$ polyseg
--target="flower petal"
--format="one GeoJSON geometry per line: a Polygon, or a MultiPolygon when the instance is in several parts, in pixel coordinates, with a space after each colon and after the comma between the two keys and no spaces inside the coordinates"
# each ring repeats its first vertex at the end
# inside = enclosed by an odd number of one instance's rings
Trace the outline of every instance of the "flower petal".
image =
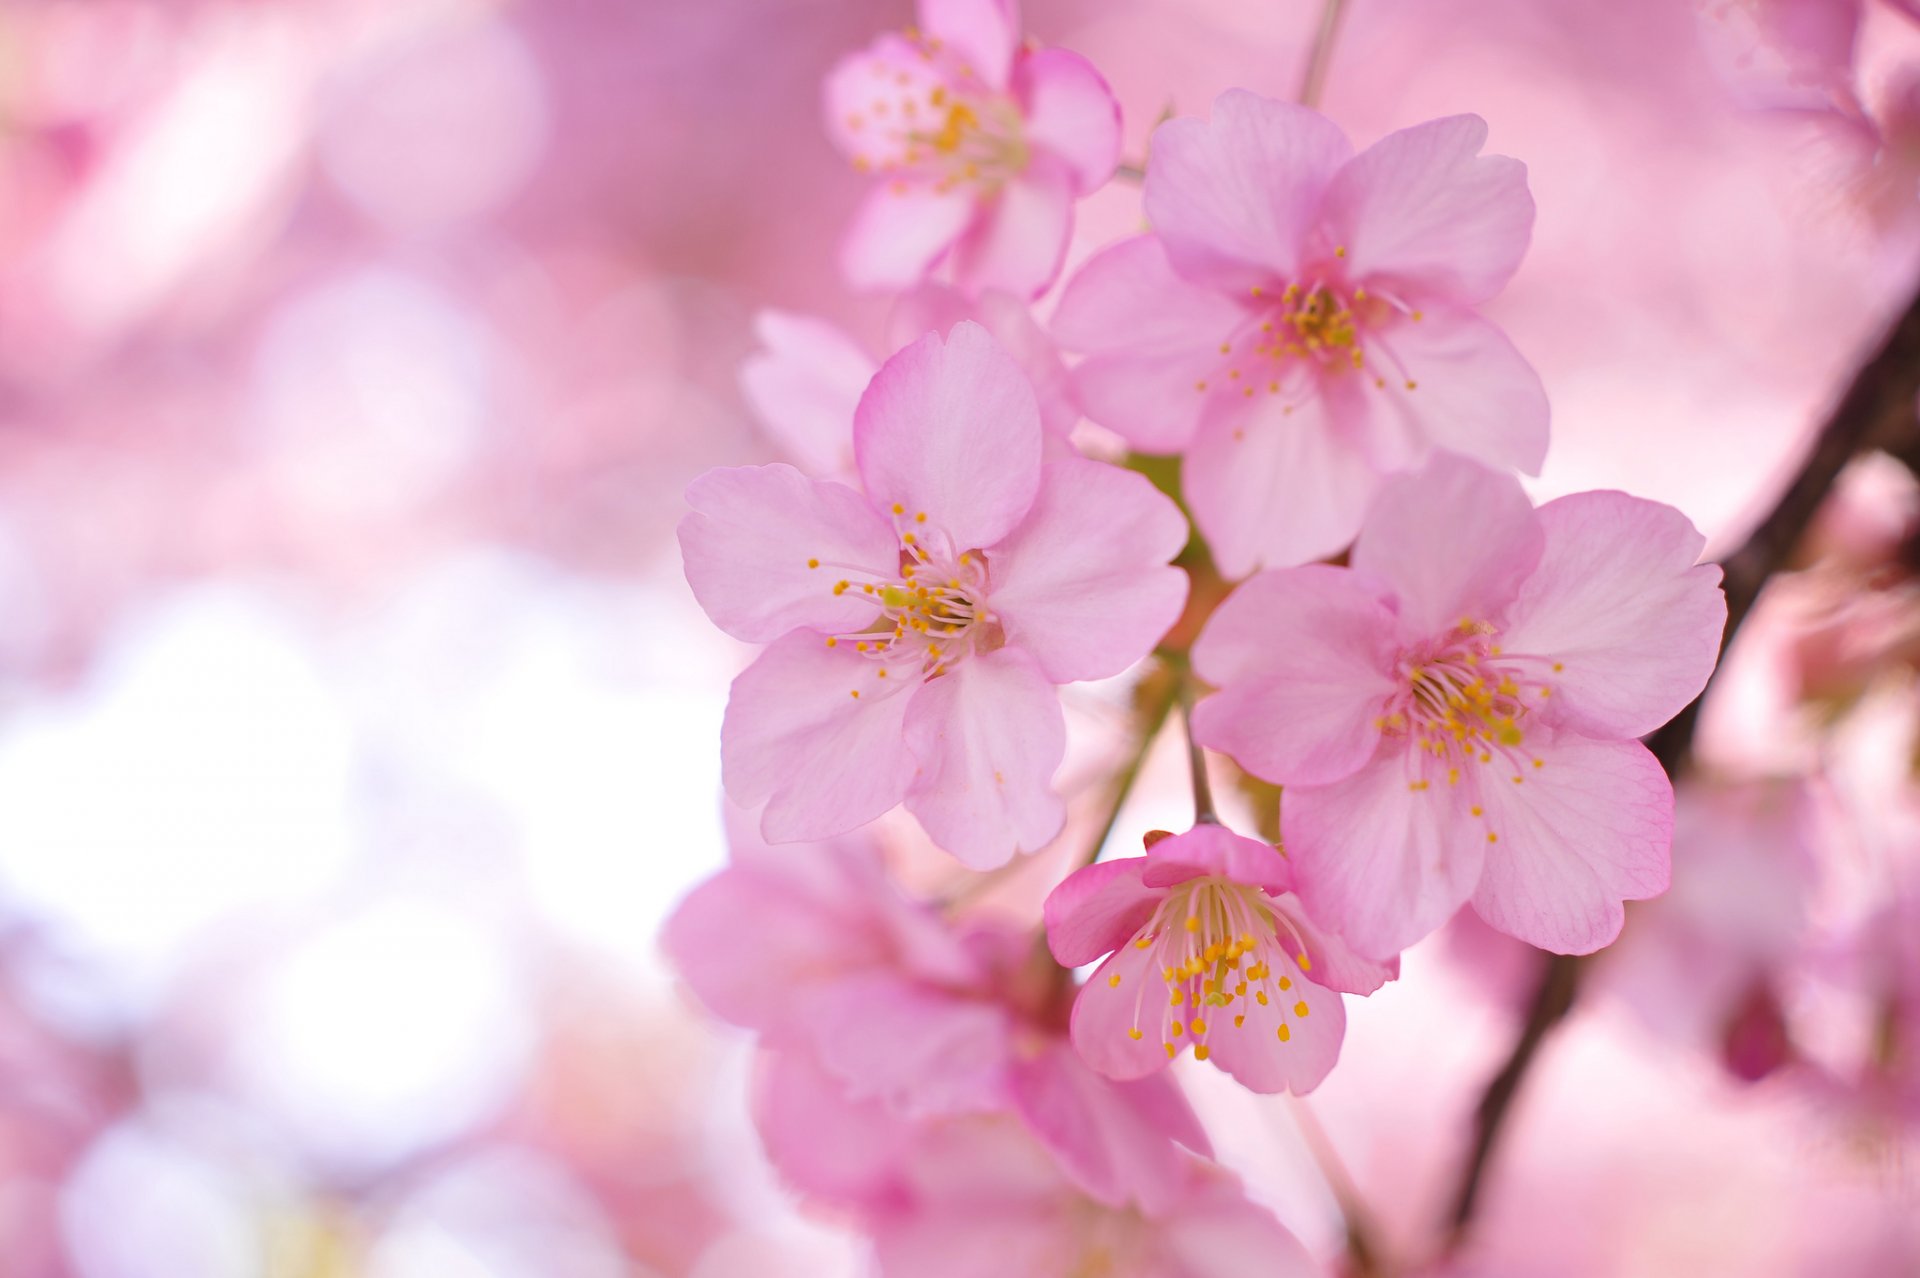
{"type": "Polygon", "coordinates": [[[1130,857],[1083,866],[1053,888],[1044,905],[1046,935],[1051,952],[1062,967],[1077,967],[1091,962],[1129,942],[1149,920],[1165,892],[1145,887],[1141,877],[1147,863],[1144,857],[1130,857]]]}
{"type": "Polygon", "coordinates": [[[1010,68],[1020,37],[1020,15],[1015,0],[918,0],[918,17],[924,30],[958,52],[977,77],[994,89],[1006,87],[1010,68]]]}
{"type": "MultiPolygon", "coordinates": [[[[1339,935],[1318,926],[1307,913],[1298,898],[1289,894],[1274,901],[1275,912],[1283,914],[1305,944],[1310,966],[1301,970],[1309,972],[1311,981],[1332,991],[1362,995],[1369,994],[1399,975],[1400,961],[1397,956],[1385,961],[1377,961],[1358,954],[1339,935]]],[[[1299,950],[1288,931],[1282,927],[1277,934],[1281,948],[1298,964],[1299,950]]]]}
{"type": "Polygon", "coordinates": [[[903,289],[918,283],[968,229],[977,214],[973,195],[958,187],[942,191],[932,183],[894,179],[877,184],[864,199],[841,244],[841,270],[849,285],[857,290],[888,291],[903,289]]]}
{"type": "Polygon", "coordinates": [[[1465,306],[1482,302],[1499,292],[1517,269],[1529,243],[1535,212],[1523,163],[1504,156],[1479,156],[1487,135],[1486,122],[1477,116],[1461,115],[1434,120],[1389,134],[1345,165],[1327,187],[1323,214],[1328,234],[1345,249],[1349,278],[1412,295],[1409,300],[1442,299],[1465,306]]]}
{"type": "Polygon", "coordinates": [[[1438,453],[1421,470],[1391,477],[1375,498],[1352,552],[1352,566],[1391,584],[1398,599],[1403,634],[1411,639],[1437,636],[1467,619],[1482,623],[1501,616],[1541,557],[1543,540],[1538,517],[1515,479],[1449,453],[1438,453]]]}
{"type": "Polygon", "coordinates": [[[946,674],[929,682],[916,696],[905,723],[907,745],[919,770],[906,804],[936,844],[973,869],[991,869],[1020,852],[1035,851],[1057,835],[1066,818],[1064,804],[1052,788],[1052,776],[1065,755],[1065,724],[1057,690],[1025,654],[1005,648],[961,661],[946,674]]]}
{"type": "Polygon", "coordinates": [[[1502,641],[1509,650],[1553,658],[1551,709],[1557,721],[1583,732],[1621,738],[1641,736],[1662,725],[1701,692],[1716,663],[1727,610],[1717,565],[1697,563],[1705,541],[1684,515],[1670,507],[1615,492],[1591,492],[1560,498],[1537,512],[1545,537],[1545,554],[1510,609],[1502,641]]]}
{"type": "Polygon", "coordinates": [[[1361,955],[1385,961],[1437,928],[1465,902],[1478,884],[1486,845],[1479,829],[1466,829],[1451,789],[1412,790],[1409,785],[1418,777],[1407,753],[1397,743],[1384,748],[1374,761],[1348,778],[1326,786],[1288,788],[1281,808],[1283,844],[1295,869],[1296,891],[1311,916],[1338,934],[1361,955]]]}
{"type": "Polygon", "coordinates": [[[830,649],[811,631],[795,631],[771,645],[733,683],[721,734],[723,779],[729,797],[745,807],[766,804],[761,831],[771,843],[824,839],[866,823],[902,801],[914,776],[914,760],[902,746],[909,706],[917,691],[911,679],[877,680],[880,665],[844,647],[830,649]]]}
{"type": "Polygon", "coordinates": [[[1150,888],[1164,889],[1197,877],[1212,875],[1279,893],[1291,887],[1292,872],[1286,860],[1273,845],[1239,835],[1218,824],[1204,822],[1181,834],[1160,840],[1147,849],[1144,883],[1150,888]]]}
{"type": "Polygon", "coordinates": [[[1163,1110],[1176,1114],[1182,1132],[1198,1132],[1197,1122],[1178,1092],[1162,1074],[1122,1084],[1094,1073],[1064,1041],[1055,1040],[1037,1055],[1013,1063],[1010,1078],[1015,1107],[1028,1128],[1053,1152],[1061,1167],[1088,1195],[1112,1208],[1136,1204],[1151,1213],[1169,1206],[1185,1185],[1189,1160],[1176,1145],[1177,1136],[1156,1121],[1163,1110]]]}
{"type": "Polygon", "coordinates": [[[1183,484],[1188,503],[1224,577],[1238,579],[1261,567],[1277,568],[1301,564],[1337,553],[1349,544],[1380,481],[1359,440],[1347,429],[1359,391],[1350,383],[1326,386],[1288,412],[1283,396],[1261,392],[1243,401],[1224,391],[1212,395],[1198,435],[1186,457],[1183,484]]]}
{"type": "Polygon", "coordinates": [[[1188,527],[1177,506],[1141,474],[1098,462],[1070,458],[1045,464],[1039,494],[1022,525],[989,552],[990,606],[1005,628],[1008,642],[1033,656],[1048,679],[1060,684],[1115,676],[1148,654],[1179,617],[1188,592],[1186,573],[1168,563],[1186,543],[1188,527]]]}
{"type": "Polygon", "coordinates": [[[801,998],[801,1019],[810,1031],[814,1052],[828,1071],[843,1081],[852,1099],[879,1098],[906,1118],[993,1111],[1007,1104],[1005,1071],[1012,1042],[1007,1012],[997,1004],[955,996],[887,972],[869,972],[830,982],[801,998]]]}
{"type": "Polygon", "coordinates": [[[895,576],[899,543],[893,530],[856,491],[843,485],[811,480],[787,464],[710,470],[693,482],[685,495],[694,512],[683,518],[677,530],[689,585],[712,621],[728,634],[749,642],[768,642],[800,627],[829,632],[862,629],[879,611],[856,592],[836,595],[833,588],[848,572],[895,576]]]}
{"type": "Polygon", "coordinates": [[[1164,1047],[1173,1013],[1157,967],[1158,953],[1155,947],[1142,948],[1131,938],[1119,948],[1096,970],[1076,996],[1071,1013],[1070,1036],[1075,1049],[1089,1066],[1111,1079],[1128,1080],[1146,1077],[1165,1067],[1169,1060],[1164,1047]],[[1138,1039],[1131,1031],[1140,1030],[1138,1039]]]}
{"type": "Polygon", "coordinates": [[[896,504],[907,514],[928,513],[932,527],[950,536],[957,550],[984,548],[998,542],[1020,522],[1032,504],[1040,482],[1041,429],[1034,391],[1010,356],[977,323],[960,322],[945,339],[930,333],[888,359],[861,400],[855,419],[855,456],[869,497],[880,510],[896,504]]]}
{"type": "MultiPolygon", "coordinates": [[[[898,298],[887,324],[893,350],[902,347],[931,330],[945,335],[959,321],[971,319],[981,324],[1020,366],[1036,392],[1045,432],[1065,439],[1081,416],[1071,378],[1054,343],[1034,319],[1028,302],[1003,290],[986,290],[975,300],[945,285],[925,283],[898,298]]],[[[849,412],[848,447],[851,437],[849,412]]]]}
{"type": "Polygon", "coordinates": [[[852,473],[852,427],[855,408],[878,362],[840,328],[818,318],[775,310],[764,310],[755,315],[754,326],[762,348],[743,360],[740,372],[741,389],[750,406],[777,443],[803,470],[834,476],[852,473]]]}
{"type": "Polygon", "coordinates": [[[1672,786],[1657,760],[1636,741],[1601,741],[1567,734],[1538,752],[1545,766],[1527,772],[1521,785],[1502,785],[1497,779],[1482,787],[1488,825],[1499,840],[1487,846],[1484,873],[1472,899],[1476,911],[1493,928],[1556,953],[1587,954],[1613,941],[1625,917],[1621,901],[1656,896],[1669,886],[1673,804],[1672,786]]]}
{"type": "Polygon", "coordinates": [[[1348,775],[1370,761],[1381,737],[1375,721],[1396,685],[1390,677],[1395,618],[1361,575],[1325,564],[1258,573],[1236,589],[1211,617],[1193,648],[1194,669],[1219,690],[1194,709],[1193,732],[1198,743],[1229,755],[1250,772],[1276,784],[1322,784],[1348,775]]]}
{"type": "Polygon", "coordinates": [[[1341,996],[1307,979],[1295,979],[1287,992],[1263,1004],[1243,997],[1211,1017],[1206,1040],[1211,1061],[1253,1092],[1307,1094],[1325,1078],[1337,1059],[1344,1034],[1345,1018],[1341,996]],[[1283,1023],[1288,1031],[1284,1040],[1278,1035],[1283,1023]],[[1308,1014],[1300,1015],[1298,1007],[1305,1006],[1308,1014]]]}
{"type": "Polygon", "coordinates": [[[954,247],[954,279],[969,293],[998,288],[1030,299],[1045,290],[1057,277],[1071,237],[1073,217],[1073,178],[1063,162],[1046,155],[1036,155],[1020,173],[980,204],[978,215],[954,247]]]}
{"type": "Polygon", "coordinates": [[[763,1052],[755,1081],[754,1124],[770,1161],[793,1188],[813,1199],[841,1207],[877,1209],[897,1199],[902,1190],[902,1165],[915,1129],[873,1101],[855,1101],[846,1096],[845,1087],[806,1052],[763,1052]]]}
{"type": "Polygon", "coordinates": [[[1057,48],[1042,48],[1017,62],[1013,87],[1025,113],[1025,137],[1030,145],[1046,150],[1064,162],[1072,173],[1076,195],[1086,195],[1109,180],[1118,162],[1121,145],[1121,107],[1108,84],[1091,62],[1077,53],[1057,48]]]}
{"type": "Polygon", "coordinates": [[[1157,1225],[1160,1243],[1167,1255],[1164,1278],[1216,1278],[1224,1274],[1259,1274],[1266,1278],[1322,1278],[1325,1272],[1300,1241],[1266,1209],[1248,1200],[1233,1181],[1212,1180],[1157,1225]]]}
{"type": "Polygon", "coordinates": [[[1366,397],[1374,439],[1382,457],[1404,457],[1407,464],[1420,464],[1433,448],[1451,450],[1497,468],[1512,468],[1536,475],[1545,459],[1549,433],[1549,406],[1541,379],[1499,328],[1474,313],[1453,308],[1431,308],[1419,322],[1405,321],[1364,339],[1371,368],[1384,385],[1371,387],[1366,397]]]}
{"type": "Polygon", "coordinates": [[[1216,97],[1209,122],[1190,118],[1169,120],[1153,132],[1143,207],[1177,271],[1187,279],[1243,294],[1255,285],[1283,285],[1293,280],[1300,266],[1304,242],[1327,184],[1352,154],[1350,143],[1335,124],[1314,110],[1235,89],[1216,97]]]}

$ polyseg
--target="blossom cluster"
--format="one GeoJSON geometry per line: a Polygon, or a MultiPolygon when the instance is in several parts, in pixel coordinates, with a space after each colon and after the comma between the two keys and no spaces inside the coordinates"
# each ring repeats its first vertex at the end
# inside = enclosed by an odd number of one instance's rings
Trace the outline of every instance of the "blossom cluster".
{"type": "Polygon", "coordinates": [[[1415,123],[1360,149],[1319,111],[1236,89],[1154,131],[1142,182],[1146,232],[1102,248],[1061,283],[1076,201],[1112,178],[1120,155],[1119,104],[1088,60],[1023,39],[1012,0],[921,0],[919,26],[846,56],[826,78],[825,128],[869,188],[840,251],[848,285],[896,294],[891,352],[873,352],[819,319],[769,312],[742,387],[794,462],[711,471],[692,484],[680,536],[688,583],[717,627],[760,650],[733,685],[720,742],[736,860],[681,906],[666,945],[696,996],[764,1044],[759,1120],[771,1157],[798,1190],[862,1220],[886,1274],[1222,1273],[1237,1259],[1283,1273],[1300,1247],[1219,1168],[1167,1065],[1189,1051],[1257,1093],[1310,1092],[1336,1066],[1350,997],[1397,977],[1399,955],[1467,907],[1494,930],[1557,954],[1591,953],[1619,935],[1625,908],[1669,886],[1674,790],[1642,738],[1689,705],[1714,671],[1727,609],[1701,536],[1679,511],[1618,492],[1578,493],[1535,507],[1514,472],[1538,474],[1549,444],[1547,389],[1515,344],[1481,311],[1521,268],[1535,213],[1523,163],[1484,152],[1488,127],[1474,115],[1415,123]],[[1147,661],[1198,697],[1187,723],[1202,780],[1209,749],[1279,792],[1272,841],[1233,832],[1205,797],[1189,830],[1144,832],[1145,855],[1092,860],[1063,876],[1036,917],[1016,920],[910,894],[887,877],[885,838],[867,827],[897,807],[968,871],[992,871],[1055,843],[1066,826],[1064,686],[1123,676],[1147,661]],[[1178,499],[1148,476],[1177,458],[1178,499]]]}

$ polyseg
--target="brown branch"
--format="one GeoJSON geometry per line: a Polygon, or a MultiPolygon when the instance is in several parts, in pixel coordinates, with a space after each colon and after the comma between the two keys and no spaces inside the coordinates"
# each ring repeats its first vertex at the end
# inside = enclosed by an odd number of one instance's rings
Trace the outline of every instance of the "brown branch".
{"type": "MultiPolygon", "coordinates": [[[[1792,482],[1738,550],[1723,561],[1728,614],[1720,645],[1723,656],[1769,580],[1788,560],[1847,461],[1867,448],[1884,447],[1903,455],[1920,449],[1920,420],[1916,420],[1916,397],[1920,397],[1920,295],[1918,291],[1875,352],[1859,369],[1824,424],[1792,482]]],[[[1458,1246],[1471,1222],[1491,1156],[1523,1081],[1546,1037],[1572,1010],[1586,965],[1582,957],[1550,954],[1519,1035],[1506,1062],[1490,1080],[1475,1111],[1474,1139],[1450,1210],[1448,1251],[1458,1246]]],[[[1671,776],[1688,768],[1703,693],[1645,742],[1671,776]]]]}

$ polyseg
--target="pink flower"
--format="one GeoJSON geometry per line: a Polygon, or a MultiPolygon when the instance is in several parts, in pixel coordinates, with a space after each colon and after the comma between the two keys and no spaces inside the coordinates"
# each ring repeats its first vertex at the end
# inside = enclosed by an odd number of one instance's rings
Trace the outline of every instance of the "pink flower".
{"type": "Polygon", "coordinates": [[[1336,1060],[1346,1021],[1339,991],[1368,994],[1397,973],[1398,962],[1376,963],[1353,954],[1339,939],[1314,926],[1290,891],[1293,875],[1286,859],[1274,848],[1204,822],[1186,833],[1149,842],[1147,855],[1085,866],[1053,890],[1044,907],[1049,944],[1058,962],[1073,968],[1110,955],[1083,987],[1074,1004],[1071,1038],[1085,1060],[1110,1078],[1139,1079],[1161,1069],[1190,1043],[1198,1060],[1211,1060],[1253,1091],[1306,1093],[1319,1084],[1336,1060]]]}
{"type": "Polygon", "coordinates": [[[1195,738],[1284,789],[1281,833],[1307,908],[1364,953],[1384,958],[1428,934],[1467,900],[1496,929],[1555,952],[1584,953],[1611,942],[1622,924],[1622,903],[1666,890],[1674,799],[1665,772],[1636,738],[1657,728],[1700,692],[1714,666],[1726,611],[1716,566],[1696,564],[1704,540],[1677,510],[1614,492],[1578,493],[1533,510],[1515,480],[1447,454],[1388,482],[1367,515],[1348,569],[1319,565],[1265,572],[1243,584],[1215,614],[1193,649],[1196,670],[1221,690],[1195,710],[1195,738]]]}
{"type": "Polygon", "coordinates": [[[1186,525],[1176,506],[1137,474],[1080,458],[1044,462],[1035,393],[1010,357],[977,325],[963,321],[945,342],[932,333],[892,357],[871,382],[855,417],[854,452],[866,494],[777,465],[709,471],[691,486],[680,536],[689,583],[712,620],[735,638],[772,645],[734,683],[722,735],[723,782],[736,803],[765,807],[762,830],[774,843],[826,838],[864,824],[904,800],[936,843],[972,867],[989,868],[1050,841],[1065,817],[1050,780],[1064,753],[1065,733],[1056,684],[1114,676],[1148,653],[1177,617],[1185,600],[1186,576],[1167,563],[1185,543],[1186,525]]]}
{"type": "Polygon", "coordinates": [[[1065,50],[1022,47],[1015,0],[919,0],[922,30],[884,36],[838,62],[825,83],[825,109],[829,134],[858,170],[879,176],[842,244],[842,270],[857,289],[902,289],[919,281],[942,260],[950,260],[955,281],[969,293],[994,287],[1032,298],[1056,278],[1071,232],[1074,200],[1104,184],[1117,164],[1120,141],[1119,107],[1104,79],[1087,60],[1065,50]]]}
{"type": "Polygon", "coordinates": [[[1382,473],[1417,466],[1435,446],[1536,473],[1547,444],[1548,406],[1539,378],[1502,332],[1472,309],[1496,295],[1519,267],[1534,217],[1523,164],[1501,156],[1479,156],[1487,125],[1476,116],[1446,117],[1391,134],[1357,156],[1337,126],[1314,111],[1235,90],[1216,98],[1212,120],[1173,119],[1155,132],[1144,198],[1153,233],[1122,242],[1091,260],[1068,285],[1052,327],[1063,347],[1088,352],[1075,377],[1087,414],[1146,452],[1185,452],[1185,495],[1222,571],[1229,577],[1324,557],[1347,546],[1382,473]]]}

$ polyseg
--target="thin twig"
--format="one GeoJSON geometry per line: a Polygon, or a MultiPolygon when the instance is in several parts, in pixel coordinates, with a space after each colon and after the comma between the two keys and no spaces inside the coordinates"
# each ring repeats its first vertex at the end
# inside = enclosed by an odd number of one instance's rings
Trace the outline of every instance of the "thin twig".
{"type": "MultiPolygon", "coordinates": [[[[1862,365],[1831,412],[1792,482],[1738,550],[1723,561],[1728,614],[1720,645],[1723,656],[1772,575],[1787,563],[1844,465],[1864,448],[1885,447],[1897,452],[1920,447],[1920,424],[1914,408],[1920,392],[1920,291],[1916,293],[1872,357],[1862,365]]],[[[1475,1112],[1475,1136],[1452,1204],[1448,1250],[1458,1246],[1471,1222],[1491,1156],[1524,1079],[1547,1035],[1568,1015],[1577,997],[1586,963],[1578,956],[1554,955],[1549,958],[1517,1040],[1506,1062],[1490,1081],[1475,1112]]],[[[1688,768],[1703,694],[1645,742],[1672,777],[1688,768]]]]}
{"type": "Polygon", "coordinates": [[[1195,808],[1195,824],[1219,824],[1219,819],[1214,807],[1205,753],[1193,736],[1192,723],[1194,686],[1191,676],[1183,672],[1179,684],[1179,698],[1181,703],[1186,734],[1191,779],[1195,808]]]}
{"type": "Polygon", "coordinates": [[[1296,1096],[1291,1098],[1290,1110],[1306,1144],[1333,1196],[1342,1217],[1347,1252],[1353,1266],[1351,1272],[1354,1278],[1375,1278],[1390,1272],[1382,1249],[1375,1240],[1372,1218],[1361,1197],[1356,1183],[1306,1100],[1296,1096]]]}
{"type": "Polygon", "coordinates": [[[1303,72],[1297,98],[1302,105],[1317,108],[1321,100],[1331,63],[1331,59],[1344,11],[1344,0],[1325,0],[1318,29],[1303,72]]]}

